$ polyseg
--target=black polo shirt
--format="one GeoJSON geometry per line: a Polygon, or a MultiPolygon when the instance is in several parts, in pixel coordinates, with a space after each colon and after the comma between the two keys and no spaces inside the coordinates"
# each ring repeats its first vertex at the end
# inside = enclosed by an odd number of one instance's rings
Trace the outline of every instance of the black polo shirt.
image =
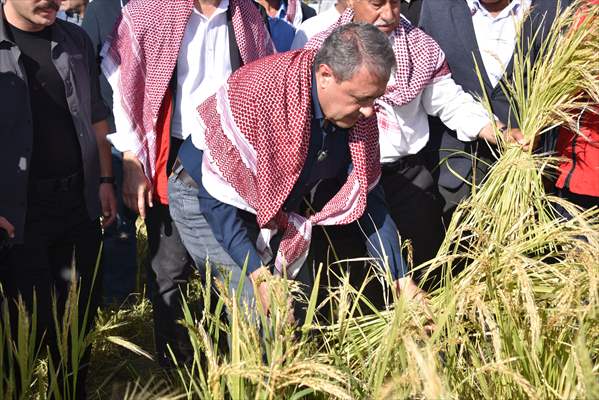
{"type": "MultiPolygon", "coordinates": [[[[2,7],[0,7],[0,215],[8,219],[16,228],[16,241],[21,243],[27,205],[27,191],[33,153],[34,121],[28,80],[22,52],[9,35],[2,7]]],[[[66,101],[78,141],[85,182],[84,191],[85,199],[90,218],[97,218],[101,211],[98,192],[100,170],[98,149],[92,125],[107,118],[109,111],[102,101],[99,92],[98,74],[99,70],[93,45],[83,30],[77,26],[57,19],[50,28],[51,52],[52,61],[63,82],[66,101]]]]}

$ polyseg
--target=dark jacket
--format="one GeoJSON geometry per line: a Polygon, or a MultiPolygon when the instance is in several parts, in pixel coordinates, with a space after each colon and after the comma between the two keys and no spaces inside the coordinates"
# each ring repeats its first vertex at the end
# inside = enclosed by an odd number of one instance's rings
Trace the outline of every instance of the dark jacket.
{"type": "MultiPolygon", "coordinates": [[[[470,10],[465,0],[425,0],[422,5],[420,23],[423,30],[438,42],[445,53],[454,81],[478,99],[483,93],[476,72],[474,57],[483,77],[485,91],[489,98],[493,113],[504,123],[518,127],[510,108],[509,101],[499,83],[494,89],[490,83],[477,44],[470,10]]],[[[454,131],[449,129],[437,118],[429,118],[430,128],[430,139],[426,149],[431,155],[431,164],[436,165],[439,161],[449,158],[439,169],[439,185],[454,190],[464,183],[451,170],[470,181],[472,169],[472,157],[456,154],[458,152],[475,154],[484,158],[490,158],[485,152],[487,145],[483,143],[477,146],[476,142],[465,143],[458,140],[454,131]]],[[[533,0],[530,15],[524,22],[522,44],[525,54],[527,54],[529,39],[534,36],[533,32],[539,30],[530,52],[533,62],[537,58],[538,48],[545,33],[549,30],[554,19],[557,6],[557,0],[533,0]]],[[[503,79],[511,79],[513,64],[513,57],[507,68],[503,79]]]]}
{"type": "MultiPolygon", "coordinates": [[[[129,0],[98,0],[93,0],[88,6],[81,26],[89,36],[93,44],[96,53],[99,57],[100,52],[105,41],[112,32],[115,24],[121,13],[121,7],[127,4],[129,0]]],[[[112,90],[105,76],[101,73],[100,78],[100,87],[102,98],[111,111],[112,109],[112,90]]],[[[112,113],[108,120],[110,128],[110,132],[115,132],[115,127],[112,113]]]]}
{"type": "MultiPolygon", "coordinates": [[[[22,243],[27,203],[29,169],[33,148],[33,126],[26,72],[20,58],[21,51],[9,38],[3,15],[3,9],[0,5],[0,215],[8,219],[16,228],[16,243],[22,243]]],[[[100,216],[100,204],[98,195],[100,170],[98,148],[92,124],[108,118],[108,111],[100,97],[98,79],[99,68],[97,64],[93,46],[85,32],[76,25],[57,19],[51,28],[52,54],[55,66],[64,83],[67,101],[79,142],[83,164],[85,201],[90,218],[95,219],[100,216]]]]}

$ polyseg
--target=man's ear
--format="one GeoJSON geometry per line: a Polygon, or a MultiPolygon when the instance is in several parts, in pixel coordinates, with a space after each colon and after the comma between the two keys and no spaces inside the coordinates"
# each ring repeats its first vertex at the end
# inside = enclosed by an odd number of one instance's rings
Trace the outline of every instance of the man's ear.
{"type": "Polygon", "coordinates": [[[319,89],[326,89],[335,79],[332,69],[326,64],[319,64],[316,72],[317,74],[317,83],[319,89]]]}

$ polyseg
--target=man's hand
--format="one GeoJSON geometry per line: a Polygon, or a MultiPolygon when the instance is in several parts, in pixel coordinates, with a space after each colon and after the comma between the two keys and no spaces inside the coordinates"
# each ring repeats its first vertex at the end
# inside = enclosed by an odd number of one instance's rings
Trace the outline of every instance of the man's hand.
{"type": "MultiPolygon", "coordinates": [[[[498,124],[499,127],[504,140],[508,143],[516,143],[520,145],[524,151],[528,151],[530,148],[530,143],[525,138],[521,131],[517,128],[507,129],[504,125],[498,124]]],[[[494,131],[493,125],[494,124],[490,123],[480,130],[478,137],[484,139],[488,142],[492,144],[497,144],[497,138],[494,131]]]]}
{"type": "Polygon", "coordinates": [[[266,316],[270,308],[270,301],[269,280],[273,278],[269,270],[265,267],[260,267],[249,275],[250,278],[255,288],[255,295],[257,302],[261,306],[263,311],[266,316]]]}
{"type": "Polygon", "coordinates": [[[137,157],[130,152],[123,152],[123,198],[125,205],[133,211],[139,214],[142,218],[146,218],[146,206],[153,207],[152,198],[153,196],[151,184],[145,175],[141,163],[137,157]]]}
{"type": "Polygon", "coordinates": [[[15,229],[13,225],[5,218],[1,216],[0,217],[0,228],[5,230],[8,234],[9,238],[13,239],[15,236],[15,229]]]}
{"type": "Polygon", "coordinates": [[[102,227],[106,228],[112,224],[115,220],[117,215],[117,203],[113,185],[109,183],[101,183],[99,190],[99,196],[102,208],[102,227]]]}
{"type": "Polygon", "coordinates": [[[417,286],[415,282],[409,277],[403,277],[405,278],[400,278],[395,281],[397,291],[399,296],[404,296],[408,300],[414,300],[420,304],[428,320],[424,327],[425,332],[430,335],[435,329],[432,316],[432,312],[430,311],[428,299],[425,292],[417,286]]]}

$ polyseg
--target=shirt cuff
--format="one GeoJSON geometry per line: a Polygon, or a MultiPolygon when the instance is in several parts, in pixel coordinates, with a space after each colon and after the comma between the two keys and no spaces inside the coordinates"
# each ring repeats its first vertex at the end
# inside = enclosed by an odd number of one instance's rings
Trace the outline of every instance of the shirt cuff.
{"type": "Polygon", "coordinates": [[[484,109],[481,104],[480,108],[481,108],[480,112],[472,113],[467,123],[462,124],[456,131],[457,138],[462,141],[466,142],[473,141],[477,140],[480,132],[483,128],[491,122],[489,115],[484,109]]]}
{"type": "Polygon", "coordinates": [[[117,132],[112,134],[107,135],[107,137],[110,142],[119,152],[134,151],[135,147],[135,142],[133,138],[133,133],[129,132],[123,133],[125,132],[117,132]]]}

